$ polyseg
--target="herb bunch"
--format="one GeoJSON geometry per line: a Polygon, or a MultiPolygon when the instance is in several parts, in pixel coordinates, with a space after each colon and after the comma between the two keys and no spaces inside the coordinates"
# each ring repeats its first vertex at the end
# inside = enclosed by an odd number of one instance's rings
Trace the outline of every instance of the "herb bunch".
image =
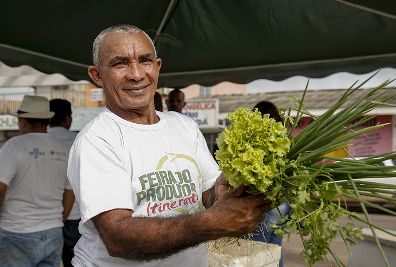
{"type": "Polygon", "coordinates": [[[315,116],[304,110],[304,99],[307,89],[295,109],[298,113],[294,118],[290,116],[292,108],[284,115],[285,119],[284,123],[276,122],[267,115],[262,116],[259,111],[251,111],[245,108],[239,108],[227,117],[231,124],[218,136],[217,143],[220,149],[215,153],[221,169],[233,187],[244,184],[251,194],[263,193],[276,205],[285,200],[289,201],[292,212],[281,220],[283,226],[273,225],[272,229],[280,236],[297,233],[301,236],[304,246],[303,257],[310,266],[317,261],[325,259],[327,252],[331,254],[339,266],[345,266],[329,246],[338,233],[343,238],[347,249],[361,237],[361,231],[354,226],[353,220],[364,222],[371,228],[375,239],[386,265],[390,266],[388,261],[374,230],[378,229],[393,235],[394,234],[372,223],[365,206],[377,208],[389,214],[396,215],[393,211],[366,200],[361,196],[368,196],[380,198],[396,204],[396,200],[387,196],[389,194],[396,194],[396,186],[392,185],[365,181],[358,178],[383,178],[395,176],[396,167],[386,167],[378,165],[381,161],[396,157],[396,152],[365,158],[360,160],[330,158],[326,156],[330,152],[343,148],[355,137],[384,126],[378,125],[356,130],[358,126],[362,125],[374,116],[366,114],[379,105],[385,105],[394,95],[385,95],[381,90],[392,81],[387,81],[377,87],[370,90],[363,96],[355,100],[347,106],[345,104],[367,80],[358,86],[352,85],[339,100],[321,116],[315,116]],[[364,217],[345,209],[341,204],[345,197],[356,200],[360,203],[364,217]],[[311,117],[314,121],[293,138],[292,134],[297,124],[303,115],[311,117]],[[351,219],[350,223],[342,225],[337,222],[337,217],[345,215],[351,219]]]}

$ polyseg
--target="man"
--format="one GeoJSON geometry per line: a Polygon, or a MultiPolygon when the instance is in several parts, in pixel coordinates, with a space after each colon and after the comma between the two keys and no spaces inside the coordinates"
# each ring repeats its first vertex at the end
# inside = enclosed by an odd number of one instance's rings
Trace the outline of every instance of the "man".
{"type": "Polygon", "coordinates": [[[239,236],[253,231],[261,219],[263,212],[271,208],[270,203],[262,196],[245,196],[243,187],[231,190],[219,170],[196,123],[187,117],[175,112],[155,112],[154,95],[156,90],[161,62],[148,35],[138,28],[130,25],[121,25],[106,29],[96,37],[93,47],[94,66],[89,67],[88,72],[93,81],[104,90],[106,101],[106,110],[100,114],[81,131],[71,149],[69,161],[68,176],[80,205],[81,216],[80,229],[82,235],[75,248],[74,266],[207,266],[207,248],[204,242],[226,236],[239,236]]]}
{"type": "MultiPolygon", "coordinates": [[[[64,99],[51,99],[50,102],[50,111],[54,112],[54,116],[50,119],[49,123],[49,127],[47,131],[50,135],[58,139],[64,143],[70,148],[77,134],[77,133],[69,130],[72,123],[72,114],[71,103],[64,99]]],[[[81,235],[78,230],[78,226],[80,221],[80,217],[79,206],[75,201],[73,207],[67,219],[64,223],[63,231],[64,243],[62,254],[62,261],[64,267],[72,267],[71,261],[74,255],[73,250],[77,242],[81,235]]]]}
{"type": "Polygon", "coordinates": [[[49,102],[45,97],[33,96],[25,96],[17,113],[19,130],[23,134],[10,139],[3,146],[0,155],[0,265],[9,267],[18,266],[59,266],[62,251],[63,241],[62,231],[63,219],[68,216],[74,200],[74,196],[66,176],[68,152],[68,147],[46,133],[49,120],[54,114],[49,109],[49,102]]]}
{"type": "Polygon", "coordinates": [[[49,101],[50,105],[50,111],[54,112],[54,116],[49,120],[49,127],[47,131],[50,135],[58,139],[70,147],[73,143],[77,133],[69,130],[71,126],[72,122],[72,113],[71,104],[68,100],[62,99],[53,99],[49,101]]]}
{"type": "Polygon", "coordinates": [[[175,89],[170,92],[166,101],[168,111],[174,111],[180,113],[182,113],[182,110],[186,104],[185,100],[185,96],[183,92],[179,89],[175,89]]]}
{"type": "Polygon", "coordinates": [[[155,110],[163,112],[163,106],[162,97],[160,93],[159,92],[155,92],[154,99],[155,110]]]}

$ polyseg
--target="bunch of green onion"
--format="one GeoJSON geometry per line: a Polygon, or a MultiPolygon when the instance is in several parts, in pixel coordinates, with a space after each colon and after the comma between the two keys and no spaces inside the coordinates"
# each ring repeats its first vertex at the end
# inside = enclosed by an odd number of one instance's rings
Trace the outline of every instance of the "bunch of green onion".
{"type": "Polygon", "coordinates": [[[386,94],[381,90],[393,81],[387,81],[375,88],[371,89],[363,96],[346,106],[346,101],[372,77],[357,86],[352,85],[336,103],[320,116],[315,116],[304,110],[303,104],[307,89],[296,107],[297,114],[293,119],[291,115],[292,107],[284,115],[284,123],[276,122],[267,115],[262,116],[258,111],[252,111],[241,107],[227,117],[231,123],[217,138],[219,149],[216,153],[216,157],[222,170],[232,186],[245,185],[251,194],[264,193],[267,198],[273,201],[275,206],[285,200],[289,202],[292,209],[290,214],[282,218],[282,225],[272,225],[272,231],[281,236],[296,233],[301,236],[304,248],[302,256],[310,266],[320,260],[326,259],[326,255],[330,252],[338,266],[345,266],[329,245],[338,233],[345,242],[347,249],[361,237],[361,231],[354,225],[353,220],[364,222],[371,228],[374,238],[387,266],[390,266],[376,234],[375,229],[381,230],[394,236],[395,234],[380,227],[372,222],[365,206],[376,208],[388,214],[396,215],[394,211],[366,200],[363,196],[375,197],[396,204],[396,199],[387,196],[396,193],[396,185],[370,182],[358,178],[386,178],[395,176],[396,168],[377,165],[382,161],[396,157],[396,152],[359,159],[343,159],[327,157],[328,153],[345,148],[353,138],[384,126],[378,125],[355,130],[375,116],[366,114],[379,105],[389,105],[388,101],[396,95],[386,94]],[[359,201],[364,216],[347,210],[341,201],[346,198],[359,201]],[[303,114],[313,119],[312,123],[293,138],[292,134],[303,114]],[[339,224],[336,219],[345,214],[351,221],[345,225],[339,224]]]}

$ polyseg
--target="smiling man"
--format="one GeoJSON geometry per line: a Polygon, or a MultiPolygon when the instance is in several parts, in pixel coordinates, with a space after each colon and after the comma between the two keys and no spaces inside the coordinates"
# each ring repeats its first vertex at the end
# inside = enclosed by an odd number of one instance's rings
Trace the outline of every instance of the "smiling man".
{"type": "Polygon", "coordinates": [[[121,25],[108,28],[98,35],[93,44],[93,64],[88,70],[90,76],[97,85],[103,88],[106,101],[106,109],[85,127],[78,136],[70,152],[68,175],[81,209],[80,231],[82,235],[75,248],[73,266],[207,266],[207,248],[204,242],[226,236],[240,236],[253,230],[259,222],[263,212],[271,208],[270,203],[262,196],[244,196],[244,188],[230,189],[209,151],[204,138],[196,123],[184,115],[174,112],[156,112],[154,105],[154,95],[156,90],[161,62],[148,35],[138,28],[130,25],[121,25]]]}

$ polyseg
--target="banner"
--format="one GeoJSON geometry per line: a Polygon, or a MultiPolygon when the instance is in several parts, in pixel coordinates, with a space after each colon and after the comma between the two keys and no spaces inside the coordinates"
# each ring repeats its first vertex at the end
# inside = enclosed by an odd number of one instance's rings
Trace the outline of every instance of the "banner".
{"type": "Polygon", "coordinates": [[[72,110],[73,114],[72,115],[73,119],[72,124],[70,128],[71,131],[79,131],[88,123],[94,118],[101,112],[103,111],[103,108],[73,108],[72,110]]]}
{"type": "Polygon", "coordinates": [[[219,105],[218,99],[195,99],[193,100],[188,100],[183,110],[183,114],[195,120],[200,128],[213,127],[218,127],[218,123],[219,105]]]}
{"type": "Polygon", "coordinates": [[[18,130],[18,121],[17,117],[9,115],[0,115],[0,130],[18,130]]]}
{"type": "Polygon", "coordinates": [[[369,132],[363,135],[354,138],[349,146],[348,150],[350,154],[357,157],[361,157],[381,154],[385,153],[392,152],[392,141],[393,137],[392,134],[392,115],[379,115],[368,121],[362,126],[356,129],[360,129],[365,127],[374,126],[380,124],[388,124],[383,127],[374,131],[369,132]]]}
{"type": "MultiPolygon", "coordinates": [[[[348,153],[354,157],[363,157],[375,155],[396,151],[396,116],[388,115],[378,115],[368,121],[363,125],[354,129],[356,130],[380,124],[386,124],[386,125],[378,129],[356,137],[349,143],[347,148],[338,150],[328,155],[335,157],[349,157],[348,153]],[[349,152],[347,153],[345,149],[349,152]]],[[[307,117],[303,117],[300,121],[296,128],[293,132],[293,136],[295,136],[311,123],[312,119],[307,117]]]]}

